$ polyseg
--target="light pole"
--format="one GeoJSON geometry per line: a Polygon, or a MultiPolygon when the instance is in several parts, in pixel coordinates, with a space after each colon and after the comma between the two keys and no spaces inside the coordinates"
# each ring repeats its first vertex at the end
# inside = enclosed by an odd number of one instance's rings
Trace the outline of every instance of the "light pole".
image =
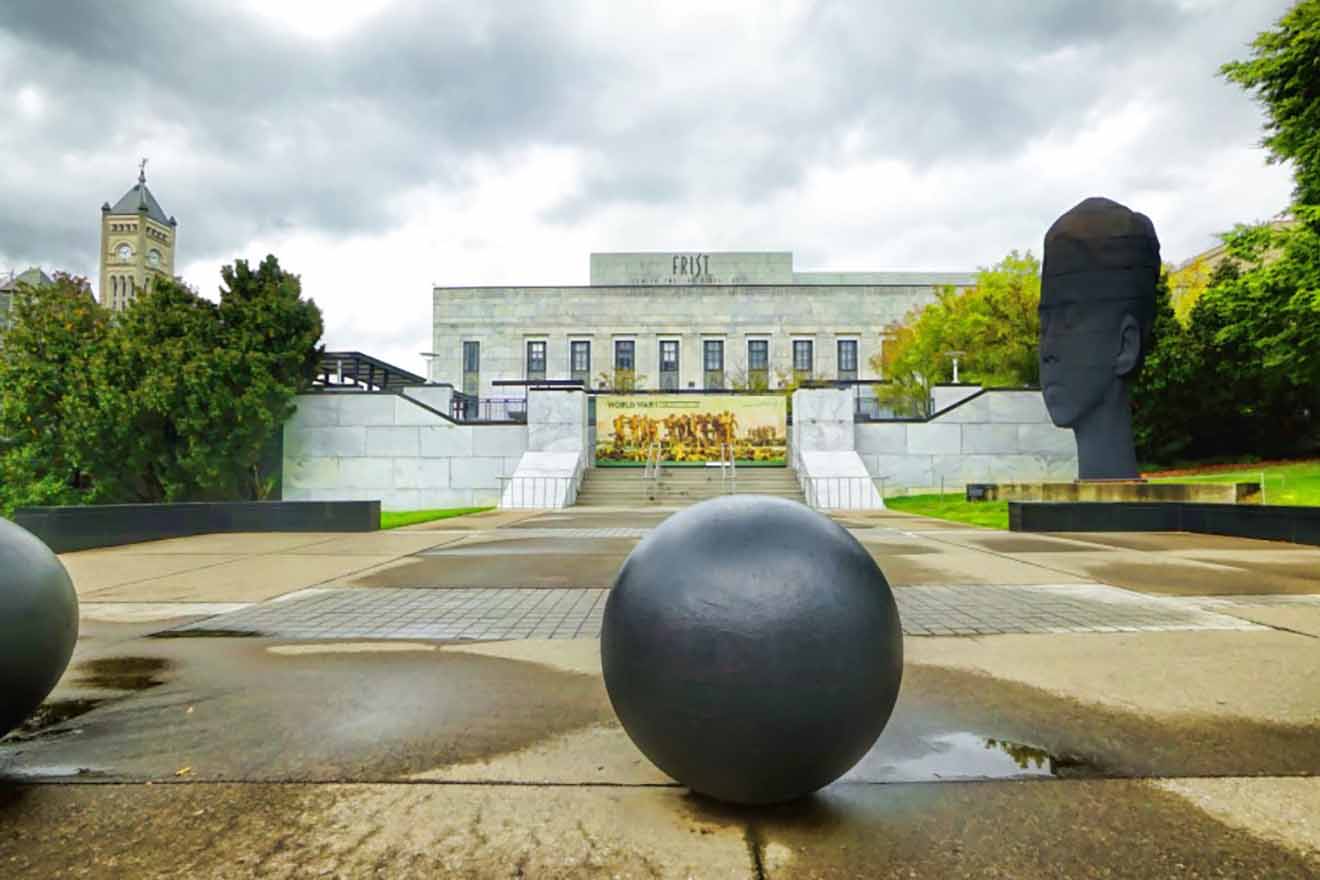
{"type": "Polygon", "coordinates": [[[958,359],[967,353],[963,351],[946,351],[943,354],[952,360],[952,384],[959,384],[958,363],[958,359]]]}
{"type": "Polygon", "coordinates": [[[433,378],[432,364],[434,359],[440,356],[439,354],[432,352],[423,352],[419,353],[426,361],[427,366],[426,370],[427,374],[426,378],[429,385],[432,382],[433,378]]]}

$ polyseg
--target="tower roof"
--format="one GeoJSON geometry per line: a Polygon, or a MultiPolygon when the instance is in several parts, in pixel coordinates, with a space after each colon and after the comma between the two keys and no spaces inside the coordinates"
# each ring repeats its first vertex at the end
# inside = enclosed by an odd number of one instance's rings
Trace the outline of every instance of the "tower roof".
{"type": "Polygon", "coordinates": [[[139,175],[138,183],[127,192],[113,206],[103,210],[111,214],[133,214],[144,212],[152,219],[165,225],[176,226],[176,221],[171,217],[167,216],[147,186],[144,169],[139,175]]]}

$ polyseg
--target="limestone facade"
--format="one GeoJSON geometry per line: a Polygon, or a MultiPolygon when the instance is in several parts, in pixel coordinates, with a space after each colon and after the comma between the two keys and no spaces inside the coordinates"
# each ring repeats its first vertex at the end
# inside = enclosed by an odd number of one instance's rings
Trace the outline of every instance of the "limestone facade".
{"type": "Polygon", "coordinates": [[[663,253],[591,254],[591,285],[558,287],[438,287],[433,289],[433,352],[429,378],[481,396],[511,396],[514,392],[493,386],[495,380],[584,378],[592,388],[613,387],[616,367],[630,353],[639,388],[680,388],[781,387],[793,378],[878,378],[869,361],[880,352],[886,327],[934,299],[939,285],[967,288],[975,282],[972,273],[794,272],[791,253],[663,253]]]}

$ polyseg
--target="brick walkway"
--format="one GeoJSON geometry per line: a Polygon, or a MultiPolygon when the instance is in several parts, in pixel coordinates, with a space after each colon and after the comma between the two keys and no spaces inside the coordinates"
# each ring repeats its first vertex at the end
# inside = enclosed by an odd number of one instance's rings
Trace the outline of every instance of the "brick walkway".
{"type": "MultiPolygon", "coordinates": [[[[168,635],[201,632],[259,635],[287,639],[552,639],[599,638],[607,591],[595,589],[511,589],[317,589],[285,600],[262,603],[165,631],[168,635]]],[[[1250,630],[1264,627],[1208,609],[1206,600],[1154,597],[1100,585],[1051,586],[927,586],[895,589],[905,634],[917,636],[954,636],[1019,633],[1209,630],[1250,630]]]]}

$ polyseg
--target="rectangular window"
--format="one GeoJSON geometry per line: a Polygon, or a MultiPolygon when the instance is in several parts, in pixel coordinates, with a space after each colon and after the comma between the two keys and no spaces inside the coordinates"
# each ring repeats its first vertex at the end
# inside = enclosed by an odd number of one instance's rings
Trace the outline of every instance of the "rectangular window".
{"type": "Polygon", "coordinates": [[[795,378],[799,381],[810,379],[812,374],[813,364],[813,343],[809,340],[793,340],[793,367],[795,378]]]}
{"type": "Polygon", "coordinates": [[[722,340],[704,340],[703,345],[704,377],[704,388],[709,389],[720,389],[724,387],[724,344],[722,340]]]}
{"type": "Polygon", "coordinates": [[[679,342],[675,340],[661,340],[660,345],[660,390],[676,390],[679,386],[679,342]]]}
{"type": "Polygon", "coordinates": [[[572,340],[570,344],[570,367],[572,380],[583,382],[584,387],[590,387],[590,341],[584,340],[572,340]]]}
{"type": "Polygon", "coordinates": [[[479,373],[480,366],[479,341],[463,341],[463,366],[462,389],[463,393],[474,396],[479,395],[480,390],[479,373]]]}
{"type": "Polygon", "coordinates": [[[527,374],[526,378],[530,381],[544,380],[546,368],[546,341],[528,341],[527,346],[527,374]]]}
{"type": "Polygon", "coordinates": [[[635,387],[635,340],[615,340],[614,349],[615,389],[626,390],[635,387]]]}
{"type": "Polygon", "coordinates": [[[751,390],[765,390],[769,388],[769,340],[748,340],[748,385],[751,390]]]}
{"type": "Polygon", "coordinates": [[[858,376],[857,356],[858,352],[858,340],[839,340],[837,345],[838,351],[838,379],[843,380],[856,380],[858,376]]]}

